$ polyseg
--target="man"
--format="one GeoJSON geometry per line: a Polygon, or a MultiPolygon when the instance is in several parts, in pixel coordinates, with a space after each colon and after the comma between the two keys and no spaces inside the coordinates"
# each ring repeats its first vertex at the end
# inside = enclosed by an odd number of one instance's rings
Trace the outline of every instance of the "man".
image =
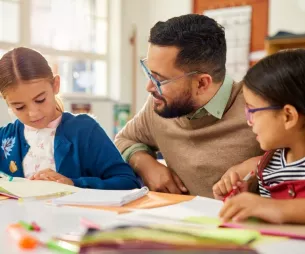
{"type": "Polygon", "coordinates": [[[115,139],[115,144],[128,162],[151,190],[174,193],[187,193],[212,197],[212,187],[229,168],[261,153],[254,136],[246,123],[244,111],[244,101],[240,84],[234,84],[232,80],[226,73],[225,67],[226,57],[226,45],[224,29],[212,19],[202,15],[190,14],[170,19],[165,22],[158,22],[150,31],[149,45],[147,58],[141,61],[142,68],[149,80],[147,90],[151,95],[142,109],[122,130],[115,139]],[[154,151],[160,151],[168,166],[161,165],[154,157],[154,151]]]}

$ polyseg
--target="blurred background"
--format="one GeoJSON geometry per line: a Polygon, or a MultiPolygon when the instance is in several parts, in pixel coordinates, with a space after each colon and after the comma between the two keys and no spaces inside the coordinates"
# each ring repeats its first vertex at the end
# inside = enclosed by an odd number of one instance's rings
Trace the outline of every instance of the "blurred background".
{"type": "MultiPolygon", "coordinates": [[[[261,58],[284,48],[305,47],[305,0],[147,0],[0,0],[0,56],[14,47],[23,46],[34,48],[42,53],[48,60],[54,72],[61,75],[61,96],[64,102],[65,110],[76,113],[81,112],[89,112],[95,116],[111,139],[143,105],[148,95],[145,89],[147,81],[141,71],[138,61],[146,56],[148,35],[151,27],[159,20],[164,21],[172,17],[190,13],[205,14],[215,19],[225,27],[228,47],[227,62],[227,69],[236,81],[240,80],[248,68],[261,58]]],[[[13,120],[8,111],[5,101],[0,97],[0,126],[5,125],[13,120]]]]}

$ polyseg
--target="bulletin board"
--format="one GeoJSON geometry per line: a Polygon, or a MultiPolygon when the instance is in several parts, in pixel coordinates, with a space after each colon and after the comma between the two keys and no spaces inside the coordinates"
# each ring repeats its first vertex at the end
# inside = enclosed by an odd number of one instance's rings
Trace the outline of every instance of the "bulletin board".
{"type": "MultiPolygon", "coordinates": [[[[269,0],[211,0],[213,1],[207,0],[193,0],[193,12],[199,14],[203,14],[204,11],[223,8],[241,6],[251,6],[252,11],[251,26],[251,34],[250,49],[249,51],[251,56],[251,54],[263,51],[265,48],[265,44],[264,46],[265,39],[268,34],[268,16],[269,0]]],[[[255,60],[249,61],[249,64],[252,65],[257,61],[255,60]]]]}
{"type": "Polygon", "coordinates": [[[216,9],[206,10],[203,14],[215,20],[224,27],[227,47],[226,70],[234,80],[242,80],[244,76],[249,68],[249,62],[251,35],[252,6],[248,5],[243,6],[238,6],[216,9]]]}

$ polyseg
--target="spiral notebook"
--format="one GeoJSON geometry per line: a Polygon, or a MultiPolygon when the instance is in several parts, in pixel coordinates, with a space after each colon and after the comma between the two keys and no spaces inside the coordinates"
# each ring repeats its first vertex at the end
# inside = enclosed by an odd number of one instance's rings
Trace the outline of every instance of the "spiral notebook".
{"type": "Polygon", "coordinates": [[[52,203],[56,205],[81,205],[98,206],[102,205],[109,206],[122,206],[140,198],[146,195],[150,190],[146,187],[142,187],[141,189],[125,190],[105,190],[87,189],[83,189],[73,194],[66,196],[58,198],[52,200],[52,203]]]}

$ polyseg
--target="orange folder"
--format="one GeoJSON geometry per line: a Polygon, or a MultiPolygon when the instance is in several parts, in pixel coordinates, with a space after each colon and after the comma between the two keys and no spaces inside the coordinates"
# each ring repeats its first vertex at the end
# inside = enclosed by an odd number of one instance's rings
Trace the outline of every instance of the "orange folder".
{"type": "Polygon", "coordinates": [[[195,196],[185,195],[172,194],[166,193],[162,193],[150,191],[147,195],[139,199],[120,207],[108,206],[100,206],[78,205],[74,205],[72,206],[87,208],[99,209],[117,212],[119,213],[123,213],[130,212],[132,208],[133,209],[144,209],[153,208],[171,205],[186,201],[192,200],[195,196]]]}

